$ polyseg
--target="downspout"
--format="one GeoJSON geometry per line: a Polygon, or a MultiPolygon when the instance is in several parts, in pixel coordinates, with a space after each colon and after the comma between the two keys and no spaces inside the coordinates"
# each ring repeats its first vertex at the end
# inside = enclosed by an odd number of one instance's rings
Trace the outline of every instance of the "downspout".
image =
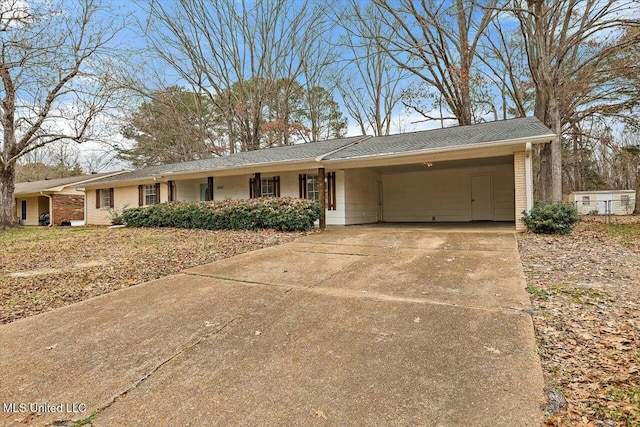
{"type": "MultiPolygon", "coordinates": [[[[54,222],[53,219],[53,201],[52,196],[45,194],[42,192],[40,192],[41,195],[46,197],[49,198],[49,211],[50,219],[48,227],[51,227],[54,222]]],[[[38,218],[39,220],[39,215],[38,218]]]]}
{"type": "Polygon", "coordinates": [[[532,169],[532,146],[531,142],[526,142],[525,159],[525,174],[526,196],[526,209],[528,213],[533,207],[533,192],[532,169]]]}

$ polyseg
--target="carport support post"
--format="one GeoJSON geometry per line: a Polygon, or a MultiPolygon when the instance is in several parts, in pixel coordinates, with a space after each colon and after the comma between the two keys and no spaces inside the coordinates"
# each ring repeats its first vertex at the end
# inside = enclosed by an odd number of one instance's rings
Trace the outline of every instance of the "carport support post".
{"type": "Polygon", "coordinates": [[[326,229],[326,207],[325,184],[325,168],[318,168],[318,182],[319,202],[322,208],[319,222],[320,229],[326,229]]]}

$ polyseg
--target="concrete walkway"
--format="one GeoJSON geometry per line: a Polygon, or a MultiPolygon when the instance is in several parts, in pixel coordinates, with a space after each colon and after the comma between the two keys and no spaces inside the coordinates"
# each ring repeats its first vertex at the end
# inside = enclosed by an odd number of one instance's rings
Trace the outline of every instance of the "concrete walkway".
{"type": "Polygon", "coordinates": [[[513,232],[452,232],[415,228],[357,228],[336,228],[277,247],[261,250],[192,269],[184,273],[116,292],[0,327],[0,425],[44,425],[56,421],[84,419],[95,413],[93,426],[318,425],[386,425],[535,426],[540,425],[543,382],[515,238],[513,232]]]}

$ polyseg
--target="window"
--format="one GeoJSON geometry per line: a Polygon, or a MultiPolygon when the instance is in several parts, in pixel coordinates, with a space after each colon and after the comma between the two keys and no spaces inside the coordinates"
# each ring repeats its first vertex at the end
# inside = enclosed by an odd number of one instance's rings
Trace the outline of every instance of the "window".
{"type": "Polygon", "coordinates": [[[154,185],[145,185],[144,187],[145,205],[151,205],[156,203],[157,197],[156,186],[154,185]]]}
{"type": "Polygon", "coordinates": [[[261,179],[261,196],[264,197],[276,197],[275,188],[275,183],[273,179],[261,179]]]}
{"type": "Polygon", "coordinates": [[[590,196],[582,196],[582,205],[585,206],[589,206],[591,205],[590,200],[590,196]]]}
{"type": "Polygon", "coordinates": [[[157,184],[141,185],[138,186],[138,206],[150,205],[160,203],[160,183],[155,183],[157,184]]]}
{"type": "MultiPolygon", "coordinates": [[[[319,182],[318,175],[306,174],[299,174],[299,197],[317,201],[319,201],[319,182]]],[[[325,201],[327,210],[336,210],[336,172],[326,172],[325,191],[325,201]]]]}
{"type": "Polygon", "coordinates": [[[22,221],[26,221],[27,219],[27,200],[23,200],[25,199],[21,200],[21,219],[22,221]]]}
{"type": "Polygon", "coordinates": [[[312,200],[319,201],[318,180],[318,175],[306,175],[306,198],[312,200]]]}
{"type": "Polygon", "coordinates": [[[622,206],[626,206],[630,205],[630,196],[628,195],[621,195],[621,202],[622,206]]]}
{"type": "Polygon", "coordinates": [[[256,173],[254,177],[249,179],[249,194],[250,198],[263,197],[280,197],[280,176],[274,176],[270,178],[261,178],[260,173],[256,173]]]}
{"type": "Polygon", "coordinates": [[[96,190],[96,209],[108,209],[114,207],[114,191],[113,187],[108,189],[102,189],[96,190]]]}

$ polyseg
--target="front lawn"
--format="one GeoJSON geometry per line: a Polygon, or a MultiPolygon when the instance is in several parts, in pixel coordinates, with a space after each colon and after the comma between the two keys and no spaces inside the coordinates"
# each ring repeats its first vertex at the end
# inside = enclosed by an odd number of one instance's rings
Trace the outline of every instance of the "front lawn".
{"type": "Polygon", "coordinates": [[[533,320],[547,388],[561,391],[567,401],[566,409],[548,414],[547,425],[622,426],[640,426],[640,224],[637,217],[613,218],[618,224],[604,224],[601,218],[587,218],[569,236],[526,234],[519,236],[520,251],[533,307],[533,320]]]}
{"type": "Polygon", "coordinates": [[[291,241],[303,233],[264,231],[218,231],[174,229],[132,229],[128,228],[110,229],[99,227],[23,227],[0,232],[0,323],[6,323],[109,292],[168,275],[177,273],[187,268],[258,249],[291,241]]]}

